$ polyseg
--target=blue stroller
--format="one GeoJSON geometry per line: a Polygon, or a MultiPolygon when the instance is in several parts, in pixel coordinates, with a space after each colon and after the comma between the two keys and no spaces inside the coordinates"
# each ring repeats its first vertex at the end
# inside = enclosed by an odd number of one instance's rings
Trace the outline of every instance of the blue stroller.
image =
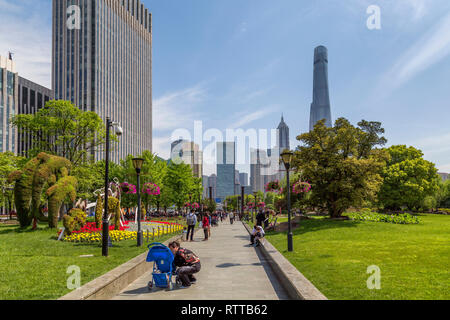
{"type": "Polygon", "coordinates": [[[149,262],[154,262],[152,276],[152,281],[148,283],[148,288],[150,292],[154,286],[160,288],[168,288],[173,291],[174,285],[172,281],[173,271],[173,265],[174,257],[170,249],[166,246],[160,243],[153,243],[148,246],[149,252],[146,261],[149,262]]]}

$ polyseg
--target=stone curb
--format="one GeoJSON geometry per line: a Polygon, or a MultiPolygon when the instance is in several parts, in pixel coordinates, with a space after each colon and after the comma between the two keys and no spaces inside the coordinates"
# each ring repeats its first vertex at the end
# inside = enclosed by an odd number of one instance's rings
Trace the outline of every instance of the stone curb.
{"type": "MultiPolygon", "coordinates": [[[[270,264],[276,274],[278,279],[289,295],[294,300],[328,300],[307,278],[284,257],[266,238],[263,243],[265,244],[258,247],[270,264]]],[[[244,221],[243,224],[247,231],[251,234],[250,228],[244,221]]]]}
{"type": "MultiPolygon", "coordinates": [[[[153,267],[153,263],[147,263],[146,260],[148,252],[142,254],[119,266],[112,270],[64,296],[61,297],[57,300],[109,300],[118,294],[130,284],[147,272],[151,271],[153,267]]],[[[182,240],[183,234],[171,238],[162,244],[167,245],[172,241],[182,240]]],[[[194,231],[197,232],[198,228],[194,231]]]]}

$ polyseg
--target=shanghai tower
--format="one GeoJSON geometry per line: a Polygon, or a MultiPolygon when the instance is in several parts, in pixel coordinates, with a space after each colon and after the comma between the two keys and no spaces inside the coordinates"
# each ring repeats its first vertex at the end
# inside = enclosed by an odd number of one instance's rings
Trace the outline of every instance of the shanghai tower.
{"type": "Polygon", "coordinates": [[[328,77],[328,53],[327,48],[323,46],[320,46],[315,49],[314,58],[314,73],[313,96],[313,101],[311,105],[310,122],[310,131],[314,130],[315,124],[322,119],[326,119],[325,125],[328,127],[332,127],[331,110],[329,94],[328,77]]]}

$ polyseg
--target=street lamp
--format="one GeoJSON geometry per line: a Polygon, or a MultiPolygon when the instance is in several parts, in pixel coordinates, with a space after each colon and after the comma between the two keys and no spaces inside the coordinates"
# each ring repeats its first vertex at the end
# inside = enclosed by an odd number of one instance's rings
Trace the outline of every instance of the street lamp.
{"type": "Polygon", "coordinates": [[[141,247],[143,243],[143,232],[141,228],[142,210],[141,206],[140,185],[140,174],[144,161],[144,159],[138,158],[133,158],[132,161],[137,174],[137,187],[138,207],[138,222],[137,243],[137,247],[141,247]]]}
{"type": "Polygon", "coordinates": [[[110,128],[113,127],[115,128],[115,134],[120,137],[123,133],[123,130],[119,123],[111,121],[108,116],[106,119],[106,140],[105,171],[105,195],[104,208],[103,221],[102,244],[102,256],[108,257],[108,250],[109,230],[108,207],[109,185],[109,167],[110,145],[110,128]]]}
{"type": "Polygon", "coordinates": [[[252,223],[254,223],[254,217],[257,210],[257,201],[258,193],[256,192],[253,193],[254,197],[254,207],[252,217],[252,223]]]}
{"type": "Polygon", "coordinates": [[[291,166],[293,156],[293,152],[286,150],[281,154],[281,158],[283,162],[287,172],[287,182],[288,210],[288,227],[289,225],[288,232],[288,251],[291,252],[293,251],[293,238],[291,220],[291,210],[290,205],[291,207],[290,198],[290,187],[289,170],[291,166]]]}

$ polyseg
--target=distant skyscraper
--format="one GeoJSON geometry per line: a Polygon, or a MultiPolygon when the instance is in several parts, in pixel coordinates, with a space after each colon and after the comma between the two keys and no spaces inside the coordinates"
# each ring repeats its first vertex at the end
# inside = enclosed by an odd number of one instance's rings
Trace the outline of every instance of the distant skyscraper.
{"type": "Polygon", "coordinates": [[[240,173],[239,175],[239,179],[241,186],[248,186],[249,184],[248,177],[249,177],[248,173],[240,173]]]}
{"type": "Polygon", "coordinates": [[[211,193],[212,199],[215,199],[217,196],[217,192],[216,194],[217,188],[217,175],[213,174],[208,178],[208,185],[207,198],[209,199],[210,194],[209,193],[209,187],[211,187],[211,193]]]}
{"type": "Polygon", "coordinates": [[[235,173],[235,142],[218,142],[217,145],[217,198],[221,198],[223,202],[227,196],[231,196],[235,194],[235,184],[236,178],[235,173]]]}
{"type": "Polygon", "coordinates": [[[176,140],[171,145],[171,160],[175,163],[184,163],[190,165],[194,176],[201,179],[203,172],[203,152],[199,150],[199,146],[193,142],[185,140],[176,140]]]}
{"type": "MultiPolygon", "coordinates": [[[[53,50],[52,87],[56,99],[69,100],[84,111],[95,111],[104,121],[108,117],[120,123],[123,128],[123,134],[119,139],[118,146],[111,155],[111,159],[116,162],[130,154],[136,156],[147,150],[152,151],[152,21],[151,14],[139,0],[53,0],[53,50]]],[[[96,160],[104,158],[104,152],[100,150],[94,155],[96,160]]]]}
{"type": "Polygon", "coordinates": [[[326,119],[325,125],[332,128],[332,122],[330,101],[328,79],[328,55],[327,48],[323,46],[320,46],[315,49],[314,58],[314,68],[313,101],[311,105],[310,122],[310,132],[314,129],[315,124],[322,119],[326,119]]]}
{"type": "Polygon", "coordinates": [[[277,129],[277,145],[279,148],[280,152],[282,152],[286,149],[290,150],[290,135],[289,128],[285,122],[284,121],[284,116],[282,116],[281,121],[277,129]]]}

